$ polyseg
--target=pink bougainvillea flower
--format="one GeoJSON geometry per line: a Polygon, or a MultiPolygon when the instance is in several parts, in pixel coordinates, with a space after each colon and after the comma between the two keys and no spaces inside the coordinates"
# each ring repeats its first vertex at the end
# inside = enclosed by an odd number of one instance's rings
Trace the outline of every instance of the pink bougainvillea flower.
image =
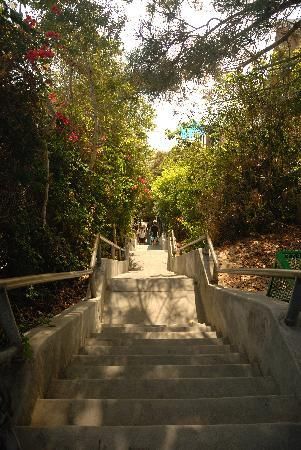
{"type": "Polygon", "coordinates": [[[46,46],[43,46],[38,50],[40,59],[41,58],[52,58],[56,55],[55,54],[52,49],[46,46]]]}
{"type": "Polygon", "coordinates": [[[27,59],[32,63],[34,63],[39,57],[39,51],[36,49],[31,49],[33,50],[28,50],[25,56],[26,56],[27,59]]]}
{"type": "Polygon", "coordinates": [[[28,27],[32,29],[36,27],[37,22],[32,16],[28,15],[27,14],[25,19],[24,20],[24,24],[25,22],[28,26],[28,27]]]}
{"type": "Polygon", "coordinates": [[[53,103],[57,103],[58,99],[57,100],[57,96],[55,92],[52,92],[48,94],[48,96],[49,100],[53,103]]]}
{"type": "Polygon", "coordinates": [[[73,143],[78,141],[79,140],[79,136],[74,132],[71,132],[69,136],[68,135],[68,139],[70,142],[74,142],[73,143]]]}
{"type": "Polygon", "coordinates": [[[31,63],[33,63],[40,58],[52,58],[55,56],[54,52],[48,47],[44,46],[39,49],[34,49],[28,50],[25,56],[31,63]]]}
{"type": "Polygon", "coordinates": [[[142,177],[138,177],[138,181],[142,184],[146,184],[146,180],[142,177]]]}
{"type": "Polygon", "coordinates": [[[61,122],[65,125],[69,125],[70,124],[70,120],[63,114],[60,112],[56,112],[56,119],[60,121],[61,122]]]}
{"type": "Polygon", "coordinates": [[[61,37],[60,33],[53,31],[48,31],[45,33],[45,37],[51,39],[55,40],[59,40],[61,37]]]}
{"type": "Polygon", "coordinates": [[[51,12],[55,14],[56,15],[61,15],[61,11],[57,4],[53,4],[55,5],[52,5],[51,10],[51,12]]]}

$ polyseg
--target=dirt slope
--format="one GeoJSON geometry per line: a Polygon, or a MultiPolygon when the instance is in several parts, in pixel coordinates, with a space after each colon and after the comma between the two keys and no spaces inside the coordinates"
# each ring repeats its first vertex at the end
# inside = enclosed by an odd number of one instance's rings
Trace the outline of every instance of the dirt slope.
{"type": "MultiPolygon", "coordinates": [[[[225,244],[216,248],[216,251],[222,268],[233,267],[237,268],[242,267],[248,267],[267,268],[272,267],[275,259],[275,255],[278,250],[287,249],[297,250],[301,249],[301,227],[289,226],[285,230],[278,233],[262,235],[258,235],[243,239],[235,243],[229,244],[225,244]]],[[[232,276],[225,274],[219,275],[219,282],[222,286],[242,289],[248,291],[266,291],[268,286],[269,280],[261,277],[239,276],[232,276]]]]}

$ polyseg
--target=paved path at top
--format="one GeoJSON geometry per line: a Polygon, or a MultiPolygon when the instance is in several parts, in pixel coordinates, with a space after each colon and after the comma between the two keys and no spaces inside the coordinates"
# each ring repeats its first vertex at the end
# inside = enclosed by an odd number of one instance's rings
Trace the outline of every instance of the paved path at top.
{"type": "Polygon", "coordinates": [[[177,275],[173,272],[167,271],[167,263],[168,255],[167,251],[162,250],[158,247],[147,245],[138,245],[133,253],[131,251],[131,258],[133,262],[133,270],[124,274],[118,275],[118,278],[129,278],[129,274],[131,278],[165,277],[180,278],[187,278],[181,275],[177,275]]]}

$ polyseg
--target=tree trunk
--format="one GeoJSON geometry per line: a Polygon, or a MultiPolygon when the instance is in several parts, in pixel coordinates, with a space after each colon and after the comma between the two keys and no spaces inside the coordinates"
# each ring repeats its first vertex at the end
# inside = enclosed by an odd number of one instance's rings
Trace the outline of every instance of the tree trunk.
{"type": "Polygon", "coordinates": [[[69,78],[68,82],[69,86],[69,103],[72,103],[73,101],[73,76],[74,70],[72,65],[70,68],[69,74],[69,78]]]}
{"type": "Polygon", "coordinates": [[[45,228],[47,221],[47,209],[49,196],[50,178],[50,169],[49,154],[48,149],[46,144],[44,152],[44,161],[46,173],[46,180],[44,194],[44,198],[42,210],[42,224],[43,228],[45,228]]]}
{"type": "Polygon", "coordinates": [[[93,169],[96,161],[97,153],[97,146],[99,139],[99,127],[98,114],[97,101],[95,92],[95,88],[93,80],[93,75],[92,68],[93,67],[89,66],[88,71],[89,81],[90,93],[90,97],[92,105],[93,111],[93,127],[94,125],[92,144],[92,149],[90,161],[89,166],[92,171],[93,169]]]}

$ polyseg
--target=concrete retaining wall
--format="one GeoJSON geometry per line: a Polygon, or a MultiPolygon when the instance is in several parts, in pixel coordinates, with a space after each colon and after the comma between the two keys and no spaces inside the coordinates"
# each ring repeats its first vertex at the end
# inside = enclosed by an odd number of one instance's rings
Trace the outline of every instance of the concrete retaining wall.
{"type": "Polygon", "coordinates": [[[33,408],[37,399],[45,396],[50,383],[70,362],[73,357],[85,343],[85,338],[100,328],[102,305],[108,278],[128,271],[128,261],[121,261],[102,259],[101,267],[96,271],[95,280],[97,291],[97,298],[81,302],[69,308],[52,319],[49,325],[37,327],[26,334],[33,356],[25,362],[14,362],[10,365],[1,367],[0,373],[1,387],[3,391],[7,390],[11,392],[12,409],[15,422],[21,425],[29,424],[33,408]]]}
{"type": "Polygon", "coordinates": [[[198,286],[200,304],[198,305],[199,321],[204,321],[212,326],[242,352],[246,354],[252,363],[257,363],[264,375],[272,375],[278,384],[282,394],[291,393],[301,396],[301,322],[294,328],[287,327],[284,323],[284,318],[287,311],[287,304],[267,297],[262,294],[249,293],[233,289],[229,289],[214,285],[209,283],[209,261],[200,249],[180,256],[170,258],[170,266],[172,271],[194,278],[197,282],[198,286]]]}

